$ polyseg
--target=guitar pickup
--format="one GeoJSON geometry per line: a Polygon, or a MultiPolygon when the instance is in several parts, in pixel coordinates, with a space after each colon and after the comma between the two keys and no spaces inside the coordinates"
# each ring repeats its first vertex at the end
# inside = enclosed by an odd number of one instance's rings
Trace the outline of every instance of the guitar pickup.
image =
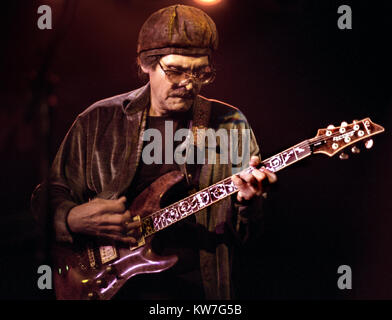
{"type": "MultiPolygon", "coordinates": [[[[145,245],[145,238],[143,234],[143,230],[142,225],[138,228],[138,234],[141,236],[137,238],[137,243],[136,245],[132,245],[130,246],[130,250],[134,250],[144,245],[145,245]]],[[[141,221],[141,219],[139,215],[133,217],[133,221],[141,221]]]]}

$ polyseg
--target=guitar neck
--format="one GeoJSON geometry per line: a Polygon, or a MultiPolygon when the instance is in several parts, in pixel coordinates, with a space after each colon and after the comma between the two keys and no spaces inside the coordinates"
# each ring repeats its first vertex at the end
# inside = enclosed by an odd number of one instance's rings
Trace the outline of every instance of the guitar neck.
{"type": "Polygon", "coordinates": [[[312,150],[311,146],[315,143],[310,140],[306,140],[269,158],[261,162],[261,167],[265,167],[267,169],[272,172],[276,172],[287,167],[288,166],[303,159],[312,154],[312,150]]]}
{"type": "MultiPolygon", "coordinates": [[[[147,237],[170,226],[179,221],[194,214],[203,209],[239,191],[232,181],[231,176],[210,186],[148,216],[142,218],[142,232],[144,237],[147,237]]],[[[276,172],[294,163],[303,159],[312,154],[312,150],[311,146],[317,143],[323,143],[318,141],[306,140],[261,162],[260,167],[264,167],[272,172],[276,172]]],[[[252,167],[248,167],[245,172],[251,172],[256,168],[252,167]]]]}

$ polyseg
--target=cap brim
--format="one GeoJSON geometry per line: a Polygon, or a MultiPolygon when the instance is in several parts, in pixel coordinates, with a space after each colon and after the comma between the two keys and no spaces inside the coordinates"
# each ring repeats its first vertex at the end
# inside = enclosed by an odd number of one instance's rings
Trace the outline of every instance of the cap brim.
{"type": "Polygon", "coordinates": [[[171,54],[188,55],[206,55],[210,56],[212,51],[210,48],[206,48],[184,47],[166,47],[164,48],[159,48],[146,50],[139,52],[139,55],[144,54],[142,55],[148,56],[167,55],[171,54]]]}

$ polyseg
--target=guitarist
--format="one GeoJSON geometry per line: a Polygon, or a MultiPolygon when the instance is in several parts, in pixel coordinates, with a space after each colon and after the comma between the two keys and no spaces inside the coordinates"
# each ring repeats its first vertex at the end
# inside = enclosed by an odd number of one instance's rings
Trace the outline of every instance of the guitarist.
{"type": "MultiPolygon", "coordinates": [[[[53,163],[50,178],[50,204],[56,241],[74,243],[76,234],[85,234],[128,243],[136,243],[138,222],[134,222],[127,208],[141,191],[162,175],[173,170],[182,171],[185,177],[183,183],[174,193],[181,198],[193,191],[200,190],[233,174],[234,165],[219,163],[219,145],[214,149],[218,160],[214,163],[179,164],[172,160],[173,156],[167,146],[176,142],[166,140],[165,129],[169,122],[175,133],[180,129],[210,128],[215,130],[250,129],[248,122],[238,109],[215,100],[209,100],[199,95],[202,86],[213,82],[212,54],[218,47],[218,37],[215,24],[209,16],[199,9],[183,5],[176,5],[159,10],[150,16],[140,30],[137,48],[139,70],[148,78],[148,83],[142,88],[97,102],[79,114],[62,143],[53,163]],[[144,151],[149,142],[142,138],[148,129],[154,129],[163,136],[160,156],[164,155],[162,163],[146,161],[148,153],[144,151]]],[[[231,278],[232,247],[253,238],[252,231],[257,234],[264,191],[262,181],[276,182],[276,175],[266,170],[260,169],[247,174],[239,173],[232,178],[240,192],[209,207],[154,236],[154,249],[161,255],[176,253],[180,259],[173,268],[155,275],[139,275],[129,280],[116,297],[134,299],[178,299],[183,298],[206,299],[229,299],[233,297],[231,278]]],[[[246,151],[250,158],[249,164],[256,167],[259,163],[259,148],[251,130],[250,140],[246,151]]],[[[241,163],[244,169],[249,163],[241,163]]]]}

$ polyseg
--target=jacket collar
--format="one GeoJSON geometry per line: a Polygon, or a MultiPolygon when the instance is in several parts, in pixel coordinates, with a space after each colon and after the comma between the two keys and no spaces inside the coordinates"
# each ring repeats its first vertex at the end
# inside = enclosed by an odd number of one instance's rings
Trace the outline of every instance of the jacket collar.
{"type": "Polygon", "coordinates": [[[124,111],[127,115],[131,115],[140,111],[144,109],[149,105],[150,101],[150,83],[148,82],[147,84],[135,90],[131,91],[127,97],[125,99],[122,106],[124,111]]]}

